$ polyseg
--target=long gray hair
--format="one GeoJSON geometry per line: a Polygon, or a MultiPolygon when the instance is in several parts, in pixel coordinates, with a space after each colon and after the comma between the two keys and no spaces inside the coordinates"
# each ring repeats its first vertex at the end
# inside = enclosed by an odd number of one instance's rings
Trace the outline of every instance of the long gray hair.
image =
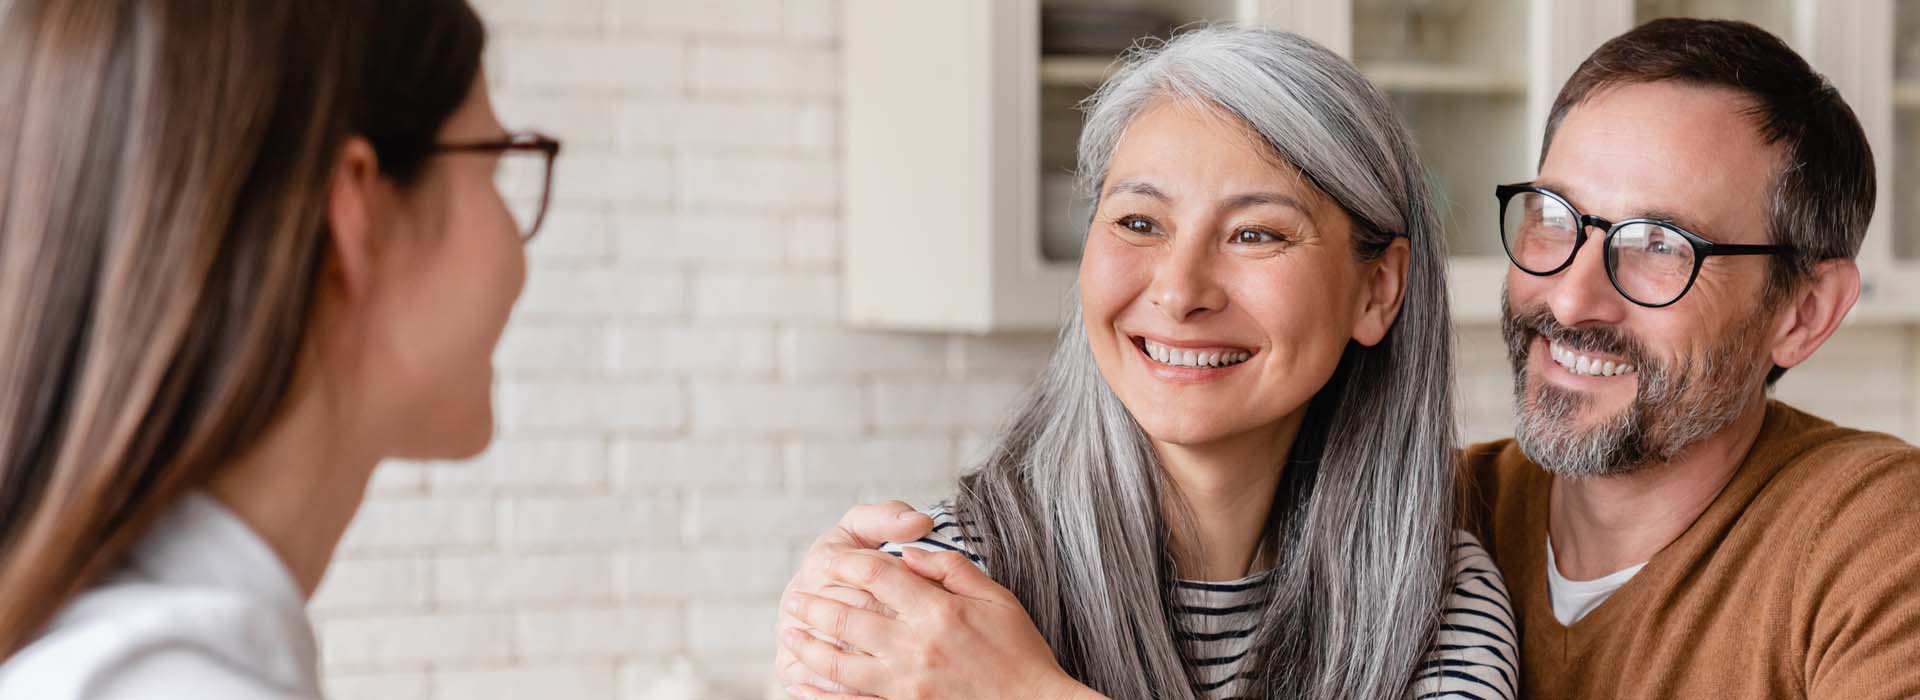
{"type": "MultiPolygon", "coordinates": [[[[1405,299],[1391,331],[1372,348],[1350,342],[1331,381],[1313,398],[1287,464],[1258,560],[1278,564],[1242,685],[1255,697],[1384,698],[1404,696],[1435,633],[1444,596],[1455,504],[1451,329],[1443,268],[1445,251],[1428,185],[1406,130],[1384,97],[1352,64],[1309,40],[1280,31],[1209,26],[1130,51],[1121,70],[1090,99],[1079,153],[1083,190],[1097,200],[1113,151],[1129,123],[1151,103],[1169,98],[1234,116],[1352,217],[1355,258],[1375,259],[1399,236],[1412,244],[1405,299]]],[[[984,463],[962,478],[955,510],[996,578],[1018,596],[1071,675],[1114,698],[1198,698],[1176,617],[1174,557],[1168,543],[1185,503],[1169,484],[1148,438],[1099,373],[1090,351],[1077,300],[1047,366],[996,438],[984,463]]]]}

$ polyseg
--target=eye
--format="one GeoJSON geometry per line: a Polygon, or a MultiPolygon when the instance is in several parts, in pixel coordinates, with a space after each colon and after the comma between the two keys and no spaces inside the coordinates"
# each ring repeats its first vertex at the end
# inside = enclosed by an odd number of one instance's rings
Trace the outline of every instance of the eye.
{"type": "Polygon", "coordinates": [[[1645,246],[1647,252],[1659,255],[1671,255],[1678,252],[1678,245],[1673,236],[1664,231],[1659,231],[1650,236],[1645,246]]]}
{"type": "Polygon", "coordinates": [[[1233,244],[1252,245],[1283,242],[1287,241],[1284,237],[1266,230],[1251,228],[1236,230],[1229,239],[1233,244]]]}
{"type": "Polygon", "coordinates": [[[1143,235],[1152,235],[1156,233],[1155,226],[1152,221],[1136,215],[1129,215],[1116,220],[1115,224],[1134,234],[1143,235]]]}

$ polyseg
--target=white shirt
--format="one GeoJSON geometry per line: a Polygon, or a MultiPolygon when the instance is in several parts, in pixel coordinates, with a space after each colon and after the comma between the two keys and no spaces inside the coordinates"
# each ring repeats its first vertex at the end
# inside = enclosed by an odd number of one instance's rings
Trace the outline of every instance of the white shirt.
{"type": "Polygon", "coordinates": [[[1551,603],[1555,617],[1562,626],[1570,626],[1599,606],[1645,566],[1645,562],[1620,570],[1597,579],[1585,581],[1573,581],[1562,576],[1557,567],[1550,538],[1548,538],[1546,563],[1551,603]]]}
{"type": "Polygon", "coordinates": [[[237,516],[206,494],[194,492],[182,499],[132,551],[127,563],[106,581],[77,597],[59,612],[42,636],[0,666],[0,700],[280,700],[321,698],[316,644],[300,587],[274,551],[237,516]]]}

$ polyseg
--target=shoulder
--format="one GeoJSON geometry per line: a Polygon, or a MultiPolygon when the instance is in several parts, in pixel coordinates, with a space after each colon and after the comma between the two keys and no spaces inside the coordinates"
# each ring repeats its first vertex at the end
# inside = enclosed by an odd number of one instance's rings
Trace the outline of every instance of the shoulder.
{"type": "Polygon", "coordinates": [[[1503,579],[1487,551],[1473,534],[1465,531],[1455,531],[1449,573],[1451,585],[1447,605],[1447,624],[1469,624],[1476,629],[1484,629],[1489,640],[1498,637],[1511,645],[1513,630],[1510,601],[1503,579]]]}
{"type": "Polygon", "coordinates": [[[889,542],[882,545],[880,550],[900,557],[906,548],[912,548],[935,552],[959,552],[984,571],[986,566],[976,547],[977,539],[967,534],[965,526],[954,511],[951,501],[944,501],[919,510],[933,519],[934,527],[928,535],[912,542],[889,542]]]}
{"type": "Polygon", "coordinates": [[[310,631],[303,646],[290,636],[307,627],[284,619],[285,613],[226,591],[174,587],[142,582],[122,582],[101,586],[73,600],[38,639],[0,665],[0,700],[116,700],[122,698],[190,697],[211,700],[276,700],[317,697],[310,631]]]}
{"type": "Polygon", "coordinates": [[[1913,596],[1913,581],[1920,580],[1920,551],[1913,543],[1920,540],[1920,449],[1891,435],[1847,429],[1776,404],[1786,429],[1771,438],[1778,452],[1766,458],[1784,460],[1746,512],[1741,525],[1753,531],[1760,544],[1747,550],[1750,557],[1775,561],[1779,576],[1791,576],[1791,625],[1803,651],[1809,697],[1914,697],[1920,686],[1920,656],[1911,641],[1920,637],[1920,601],[1913,596]]]}
{"type": "Polygon", "coordinates": [[[1784,415],[1780,421],[1769,420],[1768,427],[1787,434],[1761,437],[1775,454],[1759,458],[1783,461],[1761,490],[1755,510],[1778,522],[1756,523],[1763,526],[1782,527],[1811,536],[1809,549],[1838,547],[1861,555],[1856,539],[1892,536],[1908,541],[1920,536],[1920,448],[1892,435],[1842,427],[1776,403],[1773,411],[1784,415]]]}
{"type": "Polygon", "coordinates": [[[1470,445],[1460,450],[1456,478],[1462,492],[1475,492],[1479,495],[1490,498],[1496,494],[1511,490],[1541,470],[1526,458],[1513,437],[1470,445]]]}
{"type": "Polygon", "coordinates": [[[1786,462],[1777,478],[1784,478],[1789,484],[1803,484],[1821,489],[1854,485],[1898,489],[1903,496],[1920,495],[1920,448],[1893,435],[1847,428],[1820,421],[1785,441],[1786,462]]]}
{"type": "Polygon", "coordinates": [[[1513,438],[1470,445],[1461,451],[1456,476],[1459,512],[1462,526],[1470,530],[1500,558],[1508,555],[1502,548],[1518,537],[1527,535],[1532,525],[1528,520],[1535,506],[1551,484],[1551,475],[1526,457],[1513,438]]]}
{"type": "Polygon", "coordinates": [[[1415,695],[1435,693],[1464,698],[1513,698],[1517,691],[1518,654],[1516,629],[1506,588],[1488,553],[1473,534],[1463,531],[1456,531],[1449,570],[1451,585],[1443,611],[1443,618],[1433,645],[1416,674],[1415,695]]]}
{"type": "Polygon", "coordinates": [[[1822,490],[1851,483],[1863,483],[1910,488],[1920,487],[1915,470],[1920,468],[1920,448],[1893,435],[1845,427],[1774,401],[1750,459],[1780,463],[1780,469],[1773,477],[1773,487],[1785,486],[1822,490]]]}

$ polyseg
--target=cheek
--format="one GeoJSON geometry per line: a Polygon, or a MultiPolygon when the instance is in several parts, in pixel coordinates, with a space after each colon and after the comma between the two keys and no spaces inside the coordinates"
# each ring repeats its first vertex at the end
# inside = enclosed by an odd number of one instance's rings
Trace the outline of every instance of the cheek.
{"type": "MultiPolygon", "coordinates": [[[[1717,346],[1714,340],[1723,340],[1738,327],[1737,321],[1730,322],[1722,318],[1699,315],[1689,312],[1665,314],[1643,313],[1630,320],[1626,328],[1655,358],[1665,362],[1683,361],[1695,369],[1707,362],[1723,362],[1731,358],[1709,356],[1731,352],[1743,353],[1752,349],[1717,346]]],[[[1665,311],[1674,311],[1669,306],[1665,311]]]]}
{"type": "Polygon", "coordinates": [[[1151,254],[1149,250],[1118,243],[1105,236],[1097,235],[1091,236],[1082,258],[1077,284],[1084,316],[1088,321],[1110,326],[1112,321],[1143,293],[1151,276],[1151,254]]]}
{"type": "Polygon", "coordinates": [[[440,257],[435,261],[436,297],[430,306],[436,312],[442,314],[447,325],[458,324],[459,328],[449,328],[449,337],[462,339],[468,347],[447,349],[452,352],[489,357],[527,280],[527,267],[524,246],[514,229],[489,228],[484,221],[463,222],[461,216],[455,216],[451,230],[444,232],[447,240],[440,257]]]}
{"type": "Polygon", "coordinates": [[[1350,340],[1358,311],[1352,300],[1356,294],[1351,281],[1338,275],[1323,273],[1329,269],[1322,264],[1288,265],[1286,270],[1263,270],[1262,274],[1245,276],[1235,281],[1231,293],[1243,311],[1260,324],[1262,333],[1271,344],[1270,359],[1276,371],[1271,380],[1285,384],[1311,384],[1314,391],[1329,376],[1350,340]]]}
{"type": "Polygon", "coordinates": [[[456,206],[445,212],[442,230],[410,232],[420,240],[406,251],[404,263],[392,276],[389,333],[409,361],[405,371],[420,385],[430,385],[446,395],[469,397],[490,387],[491,357],[527,277],[523,245],[512,230],[495,227],[490,207],[461,208],[456,206]]]}
{"type": "Polygon", "coordinates": [[[1506,269],[1505,287],[1509,301],[1514,308],[1529,308],[1534,300],[1542,297],[1543,291],[1542,287],[1547,283],[1547,279],[1526,273],[1510,264],[1506,269]]]}

